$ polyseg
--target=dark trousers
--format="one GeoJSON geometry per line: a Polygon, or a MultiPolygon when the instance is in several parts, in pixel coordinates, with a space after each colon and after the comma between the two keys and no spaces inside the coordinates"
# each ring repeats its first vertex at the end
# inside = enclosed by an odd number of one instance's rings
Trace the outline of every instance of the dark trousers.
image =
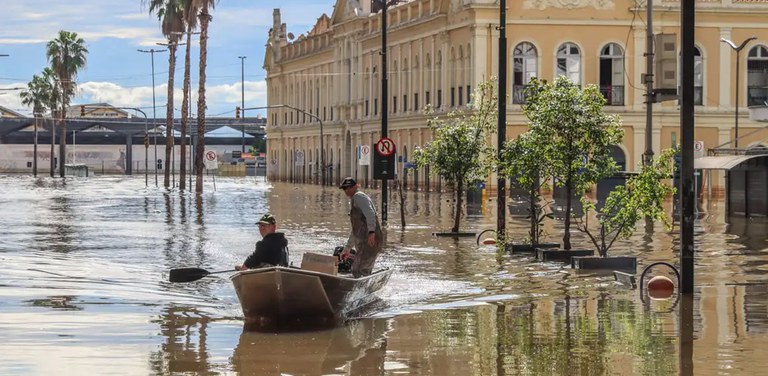
{"type": "Polygon", "coordinates": [[[378,255],[381,250],[381,241],[373,247],[368,246],[367,240],[356,244],[356,252],[354,261],[352,264],[351,271],[354,277],[358,277],[370,275],[372,273],[375,262],[378,255]]]}

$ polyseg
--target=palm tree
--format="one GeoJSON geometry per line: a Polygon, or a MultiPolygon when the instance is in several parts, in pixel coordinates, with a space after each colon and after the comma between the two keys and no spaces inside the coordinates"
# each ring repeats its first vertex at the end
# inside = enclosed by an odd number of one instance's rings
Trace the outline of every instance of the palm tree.
{"type": "Polygon", "coordinates": [[[38,135],[39,121],[47,107],[51,93],[54,89],[43,75],[33,75],[32,80],[27,84],[27,88],[20,93],[21,103],[26,106],[31,106],[32,108],[35,121],[34,128],[33,165],[33,176],[37,176],[38,135]]]}
{"type": "Polygon", "coordinates": [[[186,30],[186,42],[184,75],[182,107],[181,112],[181,144],[180,153],[181,157],[180,164],[180,190],[185,190],[186,186],[186,157],[187,153],[186,146],[186,140],[188,128],[189,107],[190,97],[189,99],[190,89],[190,61],[191,35],[198,25],[196,11],[193,7],[193,0],[181,0],[182,4],[184,22],[186,30]]]}
{"type": "Polygon", "coordinates": [[[46,83],[46,86],[50,88],[49,95],[45,98],[46,102],[45,105],[51,112],[51,124],[50,163],[50,176],[54,178],[56,164],[55,161],[55,143],[56,139],[55,130],[55,120],[60,109],[61,95],[60,83],[56,76],[56,75],[52,68],[48,67],[43,69],[42,76],[46,83]]]}
{"type": "Polygon", "coordinates": [[[204,140],[205,116],[206,105],[205,90],[207,51],[208,25],[212,18],[208,9],[213,9],[218,0],[192,0],[192,5],[191,9],[197,13],[200,20],[200,52],[199,75],[198,101],[197,112],[198,125],[197,134],[197,141],[195,155],[196,189],[196,194],[202,194],[203,190],[203,168],[204,140]]]}
{"type": "Polygon", "coordinates": [[[66,111],[75,92],[76,87],[75,80],[79,71],[85,67],[86,63],[86,56],[88,52],[85,46],[85,41],[76,34],[78,33],[61,30],[56,38],[48,42],[46,49],[46,54],[59,84],[57,85],[60,90],[61,119],[59,152],[60,158],[59,164],[60,172],[60,177],[64,177],[65,171],[66,147],[66,111]]]}
{"type": "Polygon", "coordinates": [[[163,35],[168,38],[169,60],[169,70],[167,96],[166,127],[166,140],[164,182],[164,187],[168,188],[170,184],[170,167],[171,155],[174,145],[173,128],[174,88],[174,84],[176,57],[176,51],[178,43],[181,38],[180,32],[184,31],[183,7],[182,0],[143,0],[150,2],[149,7],[150,14],[155,13],[160,21],[163,35]]]}

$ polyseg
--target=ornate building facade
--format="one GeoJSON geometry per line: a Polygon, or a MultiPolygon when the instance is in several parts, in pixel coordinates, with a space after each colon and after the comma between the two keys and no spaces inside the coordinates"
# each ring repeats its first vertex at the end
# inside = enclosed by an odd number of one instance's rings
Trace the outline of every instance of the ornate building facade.
{"type": "MultiPolygon", "coordinates": [[[[336,0],[332,16],[321,15],[312,30],[295,38],[281,21],[280,9],[275,9],[263,66],[267,72],[268,106],[273,106],[268,113],[268,178],[301,182],[318,182],[323,160],[332,184],[349,175],[366,184],[374,184],[371,167],[361,163],[360,145],[373,145],[380,137],[382,100],[388,100],[388,135],[397,145],[397,170],[414,190],[439,183],[423,169],[407,169],[414,150],[428,143],[432,137],[422,110],[428,103],[440,114],[465,107],[476,84],[498,75],[498,38],[499,6],[496,0],[406,0],[389,7],[387,18],[388,98],[381,99],[381,12],[375,8],[376,1],[336,0]],[[288,105],[302,111],[278,106],[288,105]]],[[[606,111],[622,115],[625,133],[623,145],[617,145],[614,158],[630,172],[641,162],[645,146],[646,113],[644,84],[646,41],[645,2],[626,0],[528,0],[507,2],[507,138],[512,138],[528,129],[521,110],[526,82],[533,76],[549,80],[564,74],[580,85],[597,84],[607,100],[606,111]]],[[[765,141],[768,135],[759,131],[764,125],[749,120],[747,105],[763,104],[768,97],[768,23],[764,22],[768,9],[768,0],[701,0],[697,2],[695,74],[696,140],[704,143],[704,148],[730,147],[734,137],[735,100],[738,89],[741,107],[739,145],[747,148],[765,141]],[[720,38],[739,42],[756,35],[740,54],[740,81],[735,83],[736,52],[720,38]]],[[[679,143],[679,112],[677,100],[654,104],[652,136],[655,153],[679,143]]],[[[679,54],[680,1],[655,1],[653,18],[654,34],[674,34],[672,48],[679,54]]],[[[493,189],[496,179],[489,179],[488,187],[493,189]]]]}

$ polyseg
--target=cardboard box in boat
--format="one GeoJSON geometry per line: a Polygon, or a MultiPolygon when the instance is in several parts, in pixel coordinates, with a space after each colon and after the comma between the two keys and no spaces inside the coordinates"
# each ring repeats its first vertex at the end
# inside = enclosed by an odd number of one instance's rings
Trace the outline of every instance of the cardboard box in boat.
{"type": "Polygon", "coordinates": [[[338,267],[337,266],[338,260],[336,256],[308,252],[303,255],[301,266],[301,269],[319,272],[333,275],[337,274],[338,267]]]}

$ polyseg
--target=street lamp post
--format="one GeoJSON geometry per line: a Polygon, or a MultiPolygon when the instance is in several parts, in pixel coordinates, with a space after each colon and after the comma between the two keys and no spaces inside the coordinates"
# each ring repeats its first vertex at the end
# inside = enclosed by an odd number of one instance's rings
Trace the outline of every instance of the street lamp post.
{"type": "MultiPolygon", "coordinates": [[[[244,98],[244,61],[246,58],[246,56],[237,56],[241,61],[241,103],[242,119],[246,118],[245,117],[244,98]]],[[[245,153],[245,145],[244,139],[245,131],[244,133],[245,124],[245,120],[240,120],[242,121],[241,125],[242,133],[242,153],[245,153]]]]}
{"type": "Polygon", "coordinates": [[[273,109],[274,108],[288,108],[297,111],[310,117],[318,121],[320,126],[320,145],[321,173],[321,185],[324,186],[326,185],[325,171],[326,166],[325,165],[324,140],[323,129],[323,124],[321,119],[317,116],[311,113],[298,108],[294,107],[290,105],[282,104],[278,104],[276,105],[272,105],[256,107],[243,108],[243,110],[273,109]]]}
{"type": "MultiPolygon", "coordinates": [[[[157,159],[157,142],[156,115],[155,92],[155,85],[154,62],[154,53],[165,52],[166,49],[158,50],[151,48],[150,50],[146,50],[138,49],[138,52],[146,53],[150,53],[151,57],[152,75],[152,82],[153,104],[153,133],[154,153],[154,158],[156,163],[157,159]]],[[[158,185],[157,166],[155,166],[155,180],[156,188],[158,185]]]]}
{"type": "Polygon", "coordinates": [[[735,78],[736,82],[735,105],[735,128],[734,147],[738,149],[739,134],[739,130],[738,126],[739,122],[739,95],[740,89],[739,82],[740,60],[740,52],[749,42],[757,39],[757,37],[753,36],[743,41],[738,47],[734,42],[725,38],[721,38],[720,41],[727,44],[729,46],[735,51],[736,55],[736,61],[735,78]]]}

